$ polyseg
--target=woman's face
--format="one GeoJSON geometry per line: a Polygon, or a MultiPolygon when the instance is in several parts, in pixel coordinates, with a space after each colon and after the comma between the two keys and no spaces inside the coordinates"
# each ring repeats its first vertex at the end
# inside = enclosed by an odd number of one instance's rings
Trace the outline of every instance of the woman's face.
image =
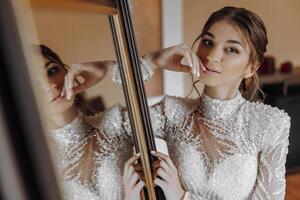
{"type": "Polygon", "coordinates": [[[66,73],[67,75],[67,70],[60,64],[52,62],[47,59],[43,58],[45,63],[44,68],[45,71],[43,80],[42,89],[46,96],[47,102],[49,106],[47,108],[51,114],[60,114],[66,111],[73,105],[74,99],[75,98],[73,98],[69,100],[65,97],[62,97],[61,94],[64,84],[64,80],[66,73]]]}
{"type": "Polygon", "coordinates": [[[229,22],[225,20],[221,20],[213,24],[209,29],[207,33],[205,33],[201,39],[197,52],[197,54],[207,69],[207,71],[201,71],[200,79],[205,85],[213,87],[220,86],[238,87],[240,84],[243,78],[247,78],[251,72],[251,65],[249,61],[250,55],[250,49],[247,43],[238,27],[229,22]]]}

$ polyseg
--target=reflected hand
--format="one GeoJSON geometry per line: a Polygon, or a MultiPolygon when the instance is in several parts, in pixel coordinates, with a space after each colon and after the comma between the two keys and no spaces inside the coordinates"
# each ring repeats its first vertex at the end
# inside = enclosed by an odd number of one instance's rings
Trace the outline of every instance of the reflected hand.
{"type": "Polygon", "coordinates": [[[143,180],[141,180],[139,175],[135,170],[133,164],[140,158],[140,154],[136,154],[136,155],[132,157],[125,163],[123,175],[123,182],[125,189],[125,200],[141,200],[140,193],[145,184],[143,180]]]}
{"type": "Polygon", "coordinates": [[[104,77],[108,67],[110,67],[116,63],[113,61],[102,61],[100,62],[95,62],[76,64],[72,65],[71,69],[70,69],[65,77],[65,81],[64,86],[62,93],[62,96],[66,95],[68,99],[71,99],[72,95],[80,93],[93,86],[102,80],[104,77]]]}
{"type": "Polygon", "coordinates": [[[159,166],[155,172],[154,177],[155,175],[154,183],[159,186],[160,186],[164,193],[167,200],[181,200],[183,197],[185,192],[182,187],[180,182],[179,179],[178,173],[176,168],[169,156],[159,152],[152,151],[151,154],[159,158],[160,162],[159,161],[159,166]]]}

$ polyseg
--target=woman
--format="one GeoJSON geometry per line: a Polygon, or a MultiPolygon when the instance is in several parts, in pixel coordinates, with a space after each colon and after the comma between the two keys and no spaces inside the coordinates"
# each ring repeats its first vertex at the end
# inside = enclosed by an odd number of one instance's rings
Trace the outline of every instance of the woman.
{"type": "MultiPolygon", "coordinates": [[[[199,59],[200,80],[204,85],[203,95],[197,99],[189,99],[166,96],[162,101],[150,109],[156,135],[166,140],[170,157],[154,151],[153,155],[161,159],[154,182],[162,188],[167,199],[240,199],[284,199],[285,191],[285,163],[288,150],[288,138],[290,126],[290,118],[283,110],[252,101],[258,89],[256,71],[262,63],[267,43],[267,36],[264,24],[260,18],[252,12],[243,8],[225,7],[213,13],[206,22],[199,37],[200,43],[196,53],[199,59]]],[[[159,67],[163,68],[170,67],[174,69],[184,70],[189,69],[180,62],[182,55],[188,55],[182,46],[176,46],[147,55],[149,59],[159,67]]],[[[138,157],[133,157],[125,166],[126,178],[131,176],[134,171],[132,164],[138,157]]],[[[186,62],[193,66],[197,66],[197,62],[190,57],[186,56],[186,62]]]]}
{"type": "MultiPolygon", "coordinates": [[[[199,80],[205,85],[203,95],[197,99],[190,99],[167,96],[160,102],[150,108],[154,132],[156,136],[166,140],[170,156],[157,152],[152,153],[161,160],[153,164],[155,177],[154,182],[162,188],[168,200],[183,199],[284,199],[285,189],[285,163],[287,151],[290,122],[289,116],[283,111],[261,103],[252,102],[257,90],[257,77],[256,72],[262,62],[267,43],[266,29],[260,18],[255,14],[243,8],[226,7],[213,13],[205,24],[202,32],[199,37],[200,41],[196,55],[181,45],[161,50],[145,56],[146,63],[153,68],[164,68],[181,71],[189,71],[201,76],[199,80]]],[[[139,199],[139,193],[143,184],[139,179],[140,167],[133,164],[139,157],[138,155],[132,157],[125,163],[123,177],[125,199],[139,199]]],[[[123,136],[132,137],[126,110],[120,108],[112,111],[109,119],[124,128],[123,136]]],[[[102,127],[113,127],[109,120],[102,123],[102,127]]],[[[73,73],[70,77],[82,74],[78,71],[73,73]]],[[[124,158],[131,154],[123,154],[127,156],[120,155],[117,159],[124,158]]],[[[129,142],[124,149],[131,148],[129,142]]],[[[105,131],[110,134],[116,131],[105,131]]],[[[123,169],[122,162],[119,166],[123,169]]]]}
{"type": "MultiPolygon", "coordinates": [[[[71,68],[64,64],[58,55],[45,45],[40,45],[40,49],[45,63],[44,73],[41,86],[48,101],[47,110],[54,126],[49,132],[49,137],[54,151],[54,158],[56,162],[64,192],[64,199],[93,200],[123,199],[124,193],[123,189],[121,172],[125,162],[132,154],[132,148],[133,144],[132,139],[122,125],[123,121],[123,109],[119,104],[113,107],[104,113],[88,117],[85,113],[87,109],[81,103],[83,91],[99,82],[110,70],[114,80],[119,81],[118,69],[115,61],[106,61],[84,64],[84,67],[79,66],[71,68]],[[75,70],[80,76],[71,76],[75,70]],[[67,87],[72,84],[72,93],[67,87]]],[[[147,66],[142,65],[145,80],[150,76],[147,66]]],[[[140,191],[144,184],[141,180],[138,189],[140,191]]]]}

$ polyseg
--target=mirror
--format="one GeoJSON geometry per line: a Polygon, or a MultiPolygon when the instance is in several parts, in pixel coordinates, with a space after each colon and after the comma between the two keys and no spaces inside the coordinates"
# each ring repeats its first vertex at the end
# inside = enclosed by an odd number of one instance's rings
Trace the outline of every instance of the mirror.
{"type": "MultiPolygon", "coordinates": [[[[130,124],[124,108],[115,104],[125,105],[122,88],[113,84],[109,75],[94,86],[86,90],[85,98],[91,110],[84,110],[80,120],[76,120],[77,112],[62,117],[60,111],[71,107],[59,96],[69,95],[66,91],[61,95],[62,86],[52,85],[57,95],[53,95],[49,100],[57,103],[51,108],[45,98],[50,90],[49,77],[58,73],[57,77],[50,80],[82,86],[88,78],[88,73],[82,74],[73,81],[64,80],[66,73],[73,64],[80,63],[92,67],[97,64],[90,61],[116,60],[114,47],[107,16],[97,14],[96,9],[91,12],[82,12],[83,7],[77,7],[74,11],[34,6],[33,11],[39,42],[49,46],[61,59],[51,60],[56,57],[50,49],[44,48],[52,56],[45,58],[40,55],[41,64],[34,66],[39,78],[39,88],[36,95],[40,97],[41,115],[45,117],[45,130],[60,128],[58,132],[49,131],[49,142],[58,171],[57,175],[66,197],[72,199],[79,197],[83,194],[89,199],[96,198],[121,198],[124,191],[121,183],[123,166],[133,153],[133,140],[129,134],[130,124]],[[89,114],[105,112],[88,118],[89,114]],[[57,112],[49,113],[48,108],[57,112]],[[50,120],[55,115],[57,120],[50,120]],[[58,120],[66,123],[57,124],[58,120]]],[[[261,107],[260,111],[265,110],[276,117],[265,119],[266,115],[254,119],[246,126],[239,110],[234,110],[232,120],[226,121],[218,114],[231,115],[227,108],[235,108],[245,101],[239,96],[223,103],[206,95],[197,93],[194,89],[190,99],[186,98],[191,90],[193,81],[188,74],[159,70],[146,84],[149,108],[155,136],[166,141],[156,144],[162,144],[162,149],[158,149],[169,155],[178,172],[178,177],[188,197],[201,198],[213,196],[232,196],[237,181],[247,180],[248,185],[238,190],[238,197],[261,195],[259,190],[252,190],[258,181],[265,182],[260,179],[263,175],[273,174],[274,166],[281,166],[278,171],[283,172],[284,163],[275,163],[286,158],[275,156],[287,152],[287,137],[284,137],[288,127],[287,119],[284,115],[278,120],[270,107],[261,107]],[[283,137],[263,137],[258,143],[252,136],[244,137],[249,129],[253,134],[262,133],[252,127],[262,127],[266,120],[270,120],[268,125],[275,125],[274,134],[283,131],[283,137]],[[278,144],[273,150],[273,139],[278,139],[278,144]],[[232,170],[231,174],[223,174],[224,169],[232,170]],[[182,98],[167,96],[161,101],[163,95],[176,95],[182,98]],[[263,161],[270,162],[270,167],[264,165],[263,161]],[[232,134],[243,132],[238,138],[232,134]],[[213,112],[217,107],[221,112],[213,112]],[[227,192],[217,191],[225,188],[227,192]],[[227,184],[231,180],[236,180],[231,184],[227,184]],[[249,138],[254,140],[249,144],[249,138]],[[243,173],[247,169],[248,174],[243,173]]],[[[289,140],[289,153],[287,159],[287,178],[291,177],[289,173],[297,171],[299,154],[297,132],[297,121],[299,117],[298,103],[299,75],[297,64],[298,60],[294,43],[299,41],[295,36],[298,30],[294,30],[294,23],[284,23],[295,19],[289,15],[284,15],[282,10],[292,11],[291,7],[298,7],[298,3],[290,2],[284,4],[276,2],[271,6],[264,3],[258,4],[234,2],[233,6],[244,7],[257,13],[266,24],[269,37],[269,47],[260,72],[260,86],[266,96],[265,103],[284,109],[290,115],[292,123],[289,140]],[[278,12],[278,21],[282,20],[285,33],[289,38],[282,43],[281,27],[274,20],[274,9],[278,12]]],[[[190,47],[208,16],[214,11],[227,5],[214,2],[207,3],[190,1],[177,2],[159,1],[146,2],[140,1],[131,1],[132,16],[134,23],[134,30],[140,57],[161,47],[167,47],[184,42],[190,47]],[[148,7],[147,12],[142,8],[148,7]],[[175,25],[172,21],[179,21],[175,25]]],[[[282,172],[278,179],[281,192],[284,184],[282,172]]],[[[74,94],[71,104],[81,102],[74,94]]],[[[196,87],[201,91],[204,85],[197,83],[196,87]]],[[[111,69],[98,73],[112,73],[111,69]]],[[[264,130],[269,130],[271,126],[266,126],[264,130]]],[[[217,36],[218,31],[211,31],[217,36]]],[[[298,16],[297,11],[292,14],[298,16]]],[[[109,65],[113,63],[101,63],[109,65]]]]}
{"type": "MultiPolygon", "coordinates": [[[[123,58],[119,64],[109,51],[114,49],[106,30],[110,31],[107,26],[107,16],[102,22],[99,14],[68,11],[41,7],[38,3],[33,9],[36,27],[41,45],[36,47],[37,55],[40,54],[44,68],[38,76],[41,96],[46,97],[38,104],[42,105],[41,110],[46,111],[42,115],[46,116],[46,126],[49,131],[50,148],[53,152],[55,163],[58,169],[58,178],[61,182],[64,195],[69,199],[78,198],[84,194],[88,194],[89,198],[120,199],[124,196],[124,186],[122,182],[123,170],[125,163],[133,154],[133,140],[130,126],[132,122],[128,118],[120,88],[112,85],[111,79],[116,83],[121,83],[121,77],[117,66],[130,65],[122,51],[131,55],[125,44],[129,39],[124,39],[124,30],[118,31],[123,24],[119,14],[109,18],[114,21],[112,25],[116,31],[114,42],[121,40],[121,51],[116,52],[123,58]],[[105,82],[104,75],[111,75],[109,76],[105,82]],[[74,66],[67,63],[79,63],[74,66]],[[100,82],[103,87],[98,87],[100,82]]],[[[145,182],[149,185],[153,184],[152,175],[145,172],[145,182]]],[[[126,85],[132,85],[126,78],[132,80],[131,72],[125,70],[126,85]]],[[[141,160],[148,160],[148,152],[142,152],[143,147],[139,146],[139,150],[142,154],[141,160]]],[[[150,199],[154,198],[154,190],[149,186],[147,191],[150,199]]],[[[142,126],[138,125],[134,129],[139,132],[143,130],[142,126]]],[[[143,168],[148,167],[150,173],[150,165],[142,161],[143,168]]],[[[125,97],[134,96],[130,91],[125,97]]],[[[89,9],[87,2],[82,4],[89,9]]],[[[67,5],[67,2],[62,2],[62,5],[67,5]]],[[[61,4],[55,4],[49,4],[56,6],[61,4]]],[[[130,111],[128,116],[132,118],[130,111]]],[[[149,79],[146,74],[145,79],[149,79]]],[[[121,2],[120,6],[124,6],[121,2]]]]}
{"type": "MultiPolygon", "coordinates": [[[[33,4],[33,14],[38,35],[41,46],[37,46],[37,52],[41,57],[43,62],[38,79],[41,87],[39,91],[43,102],[39,102],[42,106],[42,115],[45,116],[46,128],[48,132],[47,136],[53,155],[54,164],[57,168],[57,175],[65,198],[72,199],[84,198],[89,199],[121,199],[123,194],[122,177],[124,163],[133,155],[133,142],[128,134],[124,132],[123,123],[123,109],[125,102],[122,87],[112,81],[121,82],[117,67],[114,43],[108,17],[97,13],[55,8],[33,4]]],[[[128,123],[126,128],[131,127],[128,123]]]]}

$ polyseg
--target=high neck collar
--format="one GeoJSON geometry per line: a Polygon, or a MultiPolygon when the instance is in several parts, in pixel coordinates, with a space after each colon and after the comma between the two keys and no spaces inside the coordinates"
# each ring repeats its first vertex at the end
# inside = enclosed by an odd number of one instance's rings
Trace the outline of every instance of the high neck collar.
{"type": "Polygon", "coordinates": [[[77,116],[69,123],[59,128],[53,129],[49,131],[50,137],[52,137],[56,143],[61,145],[65,145],[71,142],[73,142],[79,139],[80,133],[81,132],[85,129],[84,114],[83,115],[80,111],[77,116]]]}
{"type": "Polygon", "coordinates": [[[231,116],[237,109],[241,103],[245,100],[242,96],[239,91],[238,91],[235,97],[230,99],[218,99],[210,97],[204,93],[202,94],[201,101],[201,106],[200,108],[202,112],[206,117],[214,119],[218,119],[222,118],[223,119],[231,116]]]}

